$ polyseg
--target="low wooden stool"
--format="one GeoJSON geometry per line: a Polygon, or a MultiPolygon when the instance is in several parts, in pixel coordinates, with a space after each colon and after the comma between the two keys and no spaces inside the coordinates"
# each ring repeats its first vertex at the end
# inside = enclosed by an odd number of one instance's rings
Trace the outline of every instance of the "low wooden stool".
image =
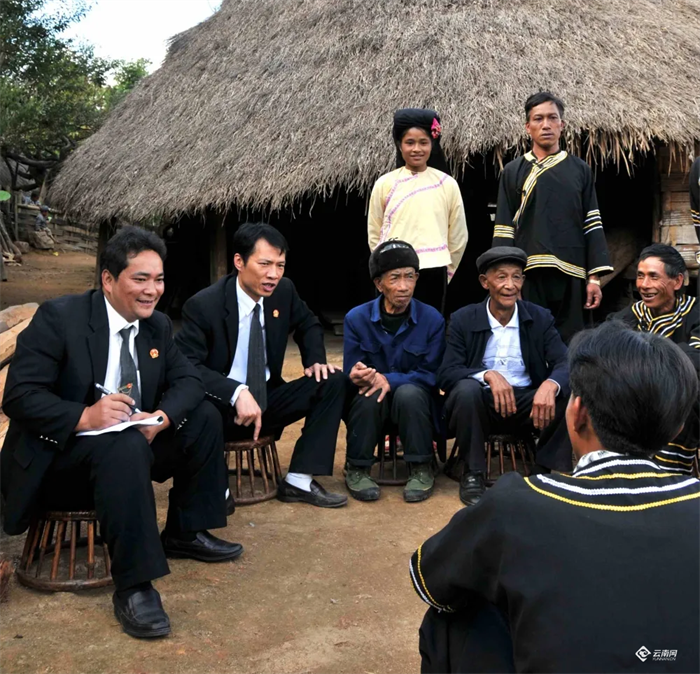
{"type": "Polygon", "coordinates": [[[517,471],[516,451],[519,453],[526,476],[529,476],[528,458],[532,457],[532,451],[534,447],[534,442],[530,439],[509,435],[490,435],[486,442],[486,463],[487,467],[486,478],[489,482],[491,473],[491,463],[492,453],[494,449],[498,452],[499,457],[500,475],[503,475],[505,471],[504,464],[504,449],[507,449],[510,455],[512,467],[512,471],[517,471]]]}
{"type": "Polygon", "coordinates": [[[372,477],[378,485],[389,486],[404,486],[408,481],[408,467],[403,458],[403,450],[399,451],[397,445],[397,440],[395,432],[381,434],[377,444],[377,453],[375,466],[378,465],[378,469],[372,477]],[[389,448],[386,447],[386,440],[387,434],[389,439],[389,448]]]}
{"type": "Polygon", "coordinates": [[[33,589],[53,591],[70,591],[101,587],[109,585],[113,582],[110,571],[110,559],[106,544],[96,536],[97,518],[95,511],[44,511],[32,521],[27,536],[19,568],[16,572],[20,583],[33,589]],[[87,545],[87,560],[85,564],[85,578],[76,579],[76,548],[87,545]],[[104,564],[100,574],[96,577],[95,543],[102,546],[104,564]],[[62,550],[69,550],[67,569],[61,567],[61,554],[62,550]],[[86,538],[80,538],[82,523],[86,523],[87,533],[86,538]],[[45,555],[53,555],[50,564],[45,564],[45,555]],[[65,541],[69,522],[70,524],[70,539],[65,541]]]}
{"type": "Polygon", "coordinates": [[[236,505],[249,505],[272,499],[277,495],[277,490],[282,478],[274,436],[270,435],[259,438],[257,442],[251,440],[231,441],[225,443],[224,452],[229,475],[236,475],[234,499],[236,505]],[[232,452],[235,456],[235,468],[230,468],[230,456],[232,452]],[[248,475],[248,484],[243,484],[243,475],[248,475]],[[257,469],[256,466],[256,453],[257,455],[257,469]]]}

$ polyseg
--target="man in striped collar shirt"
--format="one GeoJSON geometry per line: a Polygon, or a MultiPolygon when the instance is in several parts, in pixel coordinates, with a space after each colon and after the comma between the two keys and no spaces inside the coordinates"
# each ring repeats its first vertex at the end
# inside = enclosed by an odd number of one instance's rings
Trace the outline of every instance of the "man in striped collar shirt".
{"type": "MultiPolygon", "coordinates": [[[[684,285],[687,269],[682,256],[674,247],[662,244],[653,244],[643,250],[638,261],[636,286],[641,298],[623,311],[613,314],[608,318],[620,320],[633,329],[656,334],[669,339],[680,346],[691,362],[700,376],[700,306],[696,298],[684,294],[684,285]]],[[[700,442],[700,410],[697,403],[692,408],[680,434],[656,454],[654,458],[667,471],[691,473],[700,442]]]]}
{"type": "Polygon", "coordinates": [[[602,298],[600,277],[612,271],[591,168],[584,161],[561,148],[560,139],[565,126],[563,102],[549,92],[539,92],[529,97],[525,103],[526,131],[532,141],[531,150],[506,165],[500,180],[492,246],[516,246],[526,251],[528,260],[525,270],[528,280],[523,292],[524,299],[549,309],[555,318],[555,325],[565,343],[569,343],[574,334],[584,328],[584,310],[597,309],[602,298]]]}
{"type": "Polygon", "coordinates": [[[578,464],[573,475],[541,474],[525,478],[514,472],[504,474],[476,505],[459,511],[442,531],[430,538],[414,553],[410,565],[411,579],[418,594],[430,607],[419,632],[423,672],[696,672],[700,658],[700,584],[699,580],[700,482],[694,477],[664,470],[648,458],[675,436],[698,396],[697,374],[679,346],[654,334],[629,330],[619,322],[606,322],[596,330],[579,333],[569,350],[571,395],[565,418],[578,464]]]}

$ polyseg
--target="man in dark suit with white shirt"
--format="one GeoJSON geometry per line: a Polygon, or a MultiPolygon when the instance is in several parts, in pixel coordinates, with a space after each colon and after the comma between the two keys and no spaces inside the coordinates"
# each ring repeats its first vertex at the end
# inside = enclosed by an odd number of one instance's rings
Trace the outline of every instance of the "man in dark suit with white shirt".
{"type": "Polygon", "coordinates": [[[111,572],[116,588],[113,599],[115,614],[128,634],[135,637],[158,637],[170,633],[170,624],[152,580],[169,573],[166,556],[187,557],[203,561],[222,561],[240,556],[243,547],[214,537],[206,530],[227,525],[224,500],[226,475],[221,453],[222,432],[219,414],[204,398],[204,388],[197,372],[174,344],[170,319],[154,309],[163,291],[164,244],[155,234],[125,226],[108,242],[100,260],[102,288],[79,295],[61,297],[42,304],[28,328],[19,336],[15,355],[9,369],[2,408],[11,421],[1,457],[4,530],[11,535],[25,532],[33,512],[41,505],[54,509],[86,509],[86,499],[94,501],[101,533],[111,556],[111,572]],[[159,538],[152,479],[162,482],[173,477],[166,527],[159,538]],[[86,436],[81,433],[108,429],[122,422],[139,420],[160,416],[163,423],[86,436]],[[95,385],[116,393],[102,396],[95,385]]]}
{"type": "Polygon", "coordinates": [[[261,432],[275,432],[305,417],[305,425],[295,447],[287,475],[278,489],[278,499],[287,502],[303,502],[322,507],[338,507],[347,504],[347,496],[327,492],[312,476],[332,474],[334,456],[348,379],[327,363],[321,323],[300,298],[292,282],[284,277],[288,245],[282,234],[270,225],[262,223],[246,223],[236,231],[233,241],[235,271],[192,297],[184,304],[182,328],[177,337],[178,346],[197,368],[204,381],[207,399],[218,405],[223,417],[226,439],[258,438],[261,432]],[[286,383],[281,377],[288,336],[291,332],[299,346],[305,376],[286,383]]]}
{"type": "Polygon", "coordinates": [[[485,492],[485,441],[491,433],[525,433],[540,432],[536,455],[535,472],[570,469],[571,449],[568,435],[562,422],[569,392],[568,383],[567,349],[555,327],[553,315],[546,309],[519,299],[525,278],[523,270],[528,260],[525,252],[517,247],[503,246],[490,249],[477,259],[480,283],[490,294],[483,302],[464,307],[453,314],[447,336],[447,347],[438,375],[438,385],[448,394],[445,406],[450,431],[455,434],[464,466],[460,484],[460,499],[467,505],[474,505],[485,492]]]}

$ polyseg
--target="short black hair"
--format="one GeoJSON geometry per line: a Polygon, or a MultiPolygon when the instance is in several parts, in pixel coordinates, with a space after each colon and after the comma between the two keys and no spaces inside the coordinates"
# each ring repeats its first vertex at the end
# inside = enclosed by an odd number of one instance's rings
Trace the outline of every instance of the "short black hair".
{"type": "Polygon", "coordinates": [[[605,449],[647,458],[676,437],[698,399],[698,376],[690,360],[672,340],[650,333],[633,331],[619,321],[607,321],[596,329],[582,331],[573,338],[569,352],[570,384],[573,397],[580,396],[589,413],[594,430],[605,449]]]}
{"type": "Polygon", "coordinates": [[[289,248],[287,241],[280,231],[268,224],[262,222],[256,223],[247,222],[240,226],[234,235],[232,248],[233,250],[233,255],[238,254],[242,257],[244,263],[247,263],[248,259],[255,249],[258,240],[263,239],[267,241],[272,247],[276,248],[282,253],[287,253],[289,248]]]}
{"type": "Polygon", "coordinates": [[[551,93],[547,91],[542,91],[529,96],[525,103],[525,111],[526,121],[529,121],[530,110],[537,106],[547,102],[551,102],[555,104],[559,112],[560,118],[564,117],[565,106],[562,100],[551,93]]]}
{"type": "Polygon", "coordinates": [[[160,256],[161,260],[165,261],[167,251],[166,246],[162,239],[153,232],[132,226],[123,226],[109,240],[100,256],[100,275],[106,268],[116,280],[128,265],[128,261],[143,251],[152,250],[160,256]]]}
{"type": "Polygon", "coordinates": [[[30,197],[34,200],[38,199],[40,195],[40,192],[38,191],[32,191],[30,197]]]}
{"type": "Polygon", "coordinates": [[[682,256],[678,250],[672,246],[659,243],[655,243],[643,249],[639,256],[638,263],[650,257],[657,257],[663,262],[666,275],[670,278],[675,278],[680,275],[684,276],[687,271],[687,266],[682,256]]]}

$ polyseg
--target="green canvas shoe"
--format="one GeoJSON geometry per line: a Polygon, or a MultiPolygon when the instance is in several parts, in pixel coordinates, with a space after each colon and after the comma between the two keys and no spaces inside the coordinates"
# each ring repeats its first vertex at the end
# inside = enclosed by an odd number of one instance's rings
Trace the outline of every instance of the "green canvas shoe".
{"type": "Polygon", "coordinates": [[[378,500],[380,496],[380,489],[376,482],[369,476],[370,468],[347,466],[345,482],[350,495],[357,500],[362,501],[371,501],[378,500]]]}
{"type": "Polygon", "coordinates": [[[404,500],[407,502],[417,502],[422,501],[430,497],[433,492],[434,486],[434,478],[430,463],[410,464],[410,474],[409,479],[404,489],[404,500]]]}

